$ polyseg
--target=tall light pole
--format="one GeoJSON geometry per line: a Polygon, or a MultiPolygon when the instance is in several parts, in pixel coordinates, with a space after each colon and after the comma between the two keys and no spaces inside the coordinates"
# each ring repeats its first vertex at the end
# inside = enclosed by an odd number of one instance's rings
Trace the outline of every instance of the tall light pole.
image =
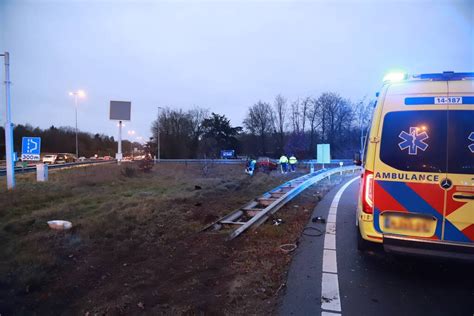
{"type": "Polygon", "coordinates": [[[74,92],[69,92],[70,97],[71,96],[74,96],[75,108],[75,141],[76,155],[76,159],[80,158],[79,157],[78,148],[78,135],[77,112],[78,98],[82,98],[85,97],[85,92],[82,90],[78,90],[74,92]]]}
{"type": "Polygon", "coordinates": [[[160,131],[161,127],[160,120],[160,110],[164,109],[162,107],[158,107],[158,118],[157,123],[158,121],[157,139],[157,161],[160,162],[160,131]]]}
{"type": "Polygon", "coordinates": [[[130,145],[132,160],[133,158],[133,135],[135,135],[135,131],[134,130],[130,130],[127,132],[129,136],[132,136],[132,140],[130,141],[130,145]]]}
{"type": "Polygon", "coordinates": [[[10,53],[6,52],[0,55],[4,57],[5,73],[5,86],[6,108],[5,138],[6,167],[7,177],[7,188],[12,190],[15,186],[14,167],[14,159],[13,136],[13,131],[11,119],[11,113],[10,90],[10,83],[9,58],[9,54],[10,53]]]}

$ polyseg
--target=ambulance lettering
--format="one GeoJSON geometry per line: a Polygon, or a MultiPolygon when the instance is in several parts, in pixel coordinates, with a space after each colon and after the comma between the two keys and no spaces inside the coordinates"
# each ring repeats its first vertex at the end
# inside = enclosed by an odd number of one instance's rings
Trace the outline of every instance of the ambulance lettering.
{"type": "Polygon", "coordinates": [[[410,127],[409,133],[403,131],[398,135],[403,141],[398,144],[399,147],[402,151],[408,148],[408,155],[417,155],[417,149],[424,151],[430,146],[423,141],[429,138],[429,137],[426,131],[419,133],[420,128],[416,127],[410,127]]]}
{"type": "Polygon", "coordinates": [[[388,179],[395,180],[416,181],[438,182],[439,182],[439,175],[433,174],[414,174],[404,173],[382,172],[376,172],[375,177],[375,179],[388,179]]]}

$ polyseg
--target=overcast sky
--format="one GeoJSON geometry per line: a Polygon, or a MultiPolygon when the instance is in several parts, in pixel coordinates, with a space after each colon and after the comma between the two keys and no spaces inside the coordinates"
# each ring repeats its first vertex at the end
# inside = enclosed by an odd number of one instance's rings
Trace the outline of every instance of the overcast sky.
{"type": "MultiPolygon", "coordinates": [[[[132,121],[126,124],[125,132],[133,128],[141,137],[149,137],[151,121],[156,117],[158,106],[188,109],[194,106],[204,107],[229,117],[234,125],[241,125],[248,107],[259,100],[271,102],[279,92],[291,100],[299,97],[316,96],[325,91],[333,91],[353,100],[374,96],[385,73],[393,69],[401,69],[410,73],[437,72],[445,70],[474,71],[474,1],[382,1],[168,1],[44,1],[0,0],[0,49],[11,53],[12,107],[14,123],[27,123],[41,127],[74,125],[74,105],[68,91],[82,88],[88,95],[79,105],[79,129],[117,136],[116,123],[108,120],[109,100],[132,100],[132,121]]],[[[4,93],[2,89],[1,121],[4,125],[4,93]]]]}

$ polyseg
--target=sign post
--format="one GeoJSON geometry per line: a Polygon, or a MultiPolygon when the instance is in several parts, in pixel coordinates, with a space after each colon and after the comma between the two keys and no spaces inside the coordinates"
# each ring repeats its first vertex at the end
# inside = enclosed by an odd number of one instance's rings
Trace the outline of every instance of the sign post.
{"type": "Polygon", "coordinates": [[[13,129],[11,119],[11,112],[10,89],[10,83],[9,58],[9,54],[10,53],[6,52],[0,55],[4,57],[5,73],[5,87],[6,109],[5,136],[6,165],[7,183],[7,188],[12,190],[15,186],[14,165],[13,133],[13,129]]]}
{"type": "Polygon", "coordinates": [[[119,120],[118,147],[118,151],[116,154],[116,158],[119,164],[122,159],[122,121],[130,121],[131,117],[131,101],[110,101],[110,117],[109,115],[110,120],[119,120]]]}

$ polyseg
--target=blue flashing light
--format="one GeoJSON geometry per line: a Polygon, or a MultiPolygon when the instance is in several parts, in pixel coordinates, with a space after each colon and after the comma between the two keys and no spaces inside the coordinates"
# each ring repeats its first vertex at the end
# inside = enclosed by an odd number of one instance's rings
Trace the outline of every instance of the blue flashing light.
{"type": "Polygon", "coordinates": [[[420,79],[427,79],[437,81],[441,81],[460,80],[470,78],[474,78],[474,72],[460,72],[446,71],[442,73],[434,73],[424,74],[414,75],[413,78],[420,79]]]}

